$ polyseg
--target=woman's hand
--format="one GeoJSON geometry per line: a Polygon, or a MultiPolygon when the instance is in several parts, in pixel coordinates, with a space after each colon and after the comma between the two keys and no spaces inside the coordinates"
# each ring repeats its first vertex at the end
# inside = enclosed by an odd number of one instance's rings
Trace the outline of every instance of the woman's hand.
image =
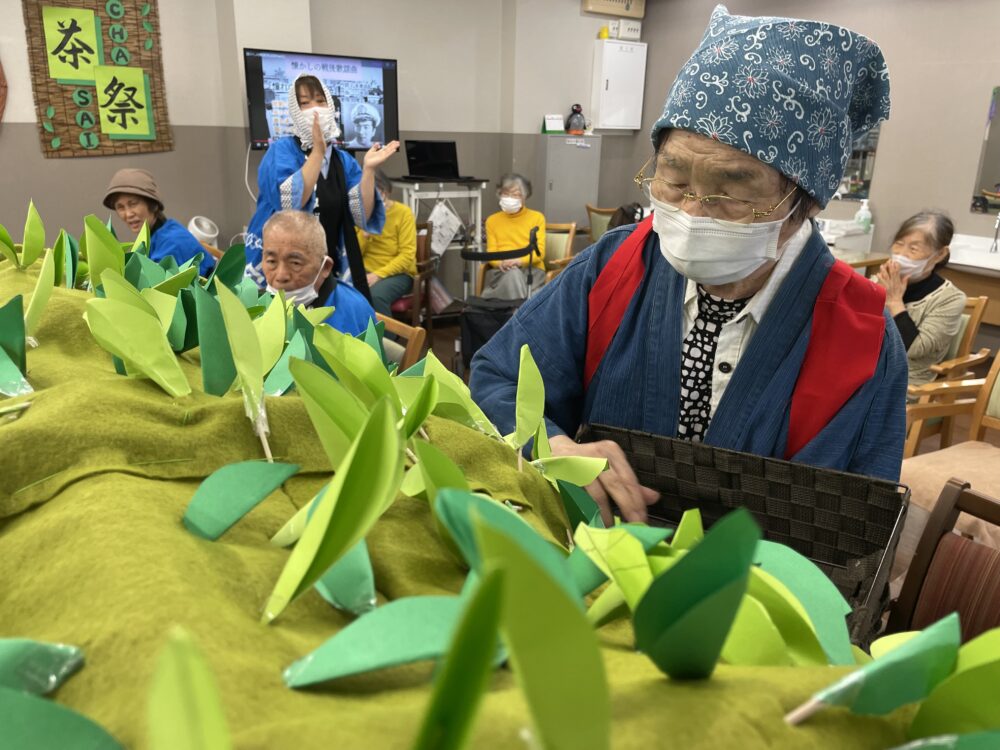
{"type": "Polygon", "coordinates": [[[327,145],[323,131],[319,121],[319,115],[314,112],[312,127],[312,138],[313,148],[311,152],[325,155],[327,145]]]}
{"type": "Polygon", "coordinates": [[[363,165],[364,169],[374,170],[378,168],[390,157],[399,150],[399,141],[392,141],[384,145],[376,143],[366,152],[363,161],[363,165]]]}
{"type": "Polygon", "coordinates": [[[383,279],[376,274],[372,273],[367,273],[367,282],[369,287],[372,287],[383,279]]]}
{"type": "Polygon", "coordinates": [[[893,316],[905,311],[905,306],[903,298],[907,285],[907,279],[900,275],[898,262],[890,259],[880,267],[877,276],[877,280],[886,290],[886,307],[893,316]]]}
{"type": "Polygon", "coordinates": [[[520,259],[507,259],[500,262],[498,266],[500,270],[505,272],[518,267],[520,264],[520,259]]]}
{"type": "Polygon", "coordinates": [[[550,438],[550,445],[553,455],[584,456],[608,459],[608,469],[601,473],[597,479],[585,488],[598,504],[606,526],[610,528],[613,524],[611,500],[618,506],[625,521],[645,522],[647,518],[647,507],[660,499],[657,491],[641,485],[620,446],[610,440],[579,444],[563,434],[550,438]]]}

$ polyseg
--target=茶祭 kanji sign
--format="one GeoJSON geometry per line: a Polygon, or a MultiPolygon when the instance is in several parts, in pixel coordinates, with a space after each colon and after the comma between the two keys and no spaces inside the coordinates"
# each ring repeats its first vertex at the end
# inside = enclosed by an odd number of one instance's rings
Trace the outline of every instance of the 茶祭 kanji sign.
{"type": "Polygon", "coordinates": [[[156,1],[150,0],[22,0],[28,37],[32,79],[43,155],[51,158],[97,155],[128,154],[172,150],[163,81],[156,1]]]}

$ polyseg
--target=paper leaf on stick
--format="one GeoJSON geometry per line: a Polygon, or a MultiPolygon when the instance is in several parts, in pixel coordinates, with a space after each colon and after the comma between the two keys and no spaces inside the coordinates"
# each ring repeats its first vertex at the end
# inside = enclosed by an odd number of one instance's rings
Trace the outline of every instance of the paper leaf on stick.
{"type": "Polygon", "coordinates": [[[37,695],[45,695],[52,692],[83,666],[84,659],[83,652],[75,646],[40,642],[26,639],[5,638],[0,640],[0,686],[37,695]]]}
{"type": "Polygon", "coordinates": [[[298,359],[291,359],[289,369],[307,411],[326,453],[334,465],[338,464],[345,456],[362,429],[368,417],[368,409],[341,382],[313,363],[298,359]]]}
{"type": "Polygon", "coordinates": [[[246,461],[227,465],[215,471],[201,483],[187,507],[183,520],[185,527],[194,534],[206,539],[215,540],[272,493],[299,470],[298,465],[282,463],[267,463],[256,461],[246,461]]]}
{"type": "Polygon", "coordinates": [[[541,458],[530,462],[554,487],[561,480],[581,487],[591,484],[608,467],[607,459],[582,456],[554,456],[547,458],[541,458]]]}
{"type": "Polygon", "coordinates": [[[514,450],[520,450],[535,435],[544,413],[545,395],[544,384],[539,370],[532,356],[528,344],[523,344],[520,350],[520,358],[515,405],[515,431],[503,438],[514,450]]]}
{"type": "Polygon", "coordinates": [[[30,200],[27,215],[21,253],[21,267],[26,268],[33,264],[42,254],[45,249],[45,228],[32,200],[30,200]]]}
{"type": "Polygon", "coordinates": [[[95,216],[89,214],[84,221],[84,236],[88,267],[92,286],[96,287],[100,284],[104,271],[110,269],[120,276],[124,276],[125,259],[123,250],[104,223],[95,216]]]}

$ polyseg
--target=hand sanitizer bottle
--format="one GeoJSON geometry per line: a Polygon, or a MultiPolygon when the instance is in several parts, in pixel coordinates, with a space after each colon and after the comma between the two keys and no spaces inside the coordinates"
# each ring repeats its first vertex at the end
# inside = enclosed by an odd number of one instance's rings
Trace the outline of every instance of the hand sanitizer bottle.
{"type": "Polygon", "coordinates": [[[869,207],[869,203],[868,199],[862,199],[861,206],[854,216],[854,222],[861,227],[866,234],[871,231],[872,219],[872,215],[869,207]]]}

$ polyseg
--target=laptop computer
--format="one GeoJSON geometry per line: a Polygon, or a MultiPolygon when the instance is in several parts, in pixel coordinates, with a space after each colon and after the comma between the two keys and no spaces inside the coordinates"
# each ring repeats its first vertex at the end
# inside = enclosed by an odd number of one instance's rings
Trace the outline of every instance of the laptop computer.
{"type": "Polygon", "coordinates": [[[405,149],[409,174],[400,179],[410,181],[481,181],[477,178],[459,175],[456,142],[444,140],[405,140],[405,149]]]}

